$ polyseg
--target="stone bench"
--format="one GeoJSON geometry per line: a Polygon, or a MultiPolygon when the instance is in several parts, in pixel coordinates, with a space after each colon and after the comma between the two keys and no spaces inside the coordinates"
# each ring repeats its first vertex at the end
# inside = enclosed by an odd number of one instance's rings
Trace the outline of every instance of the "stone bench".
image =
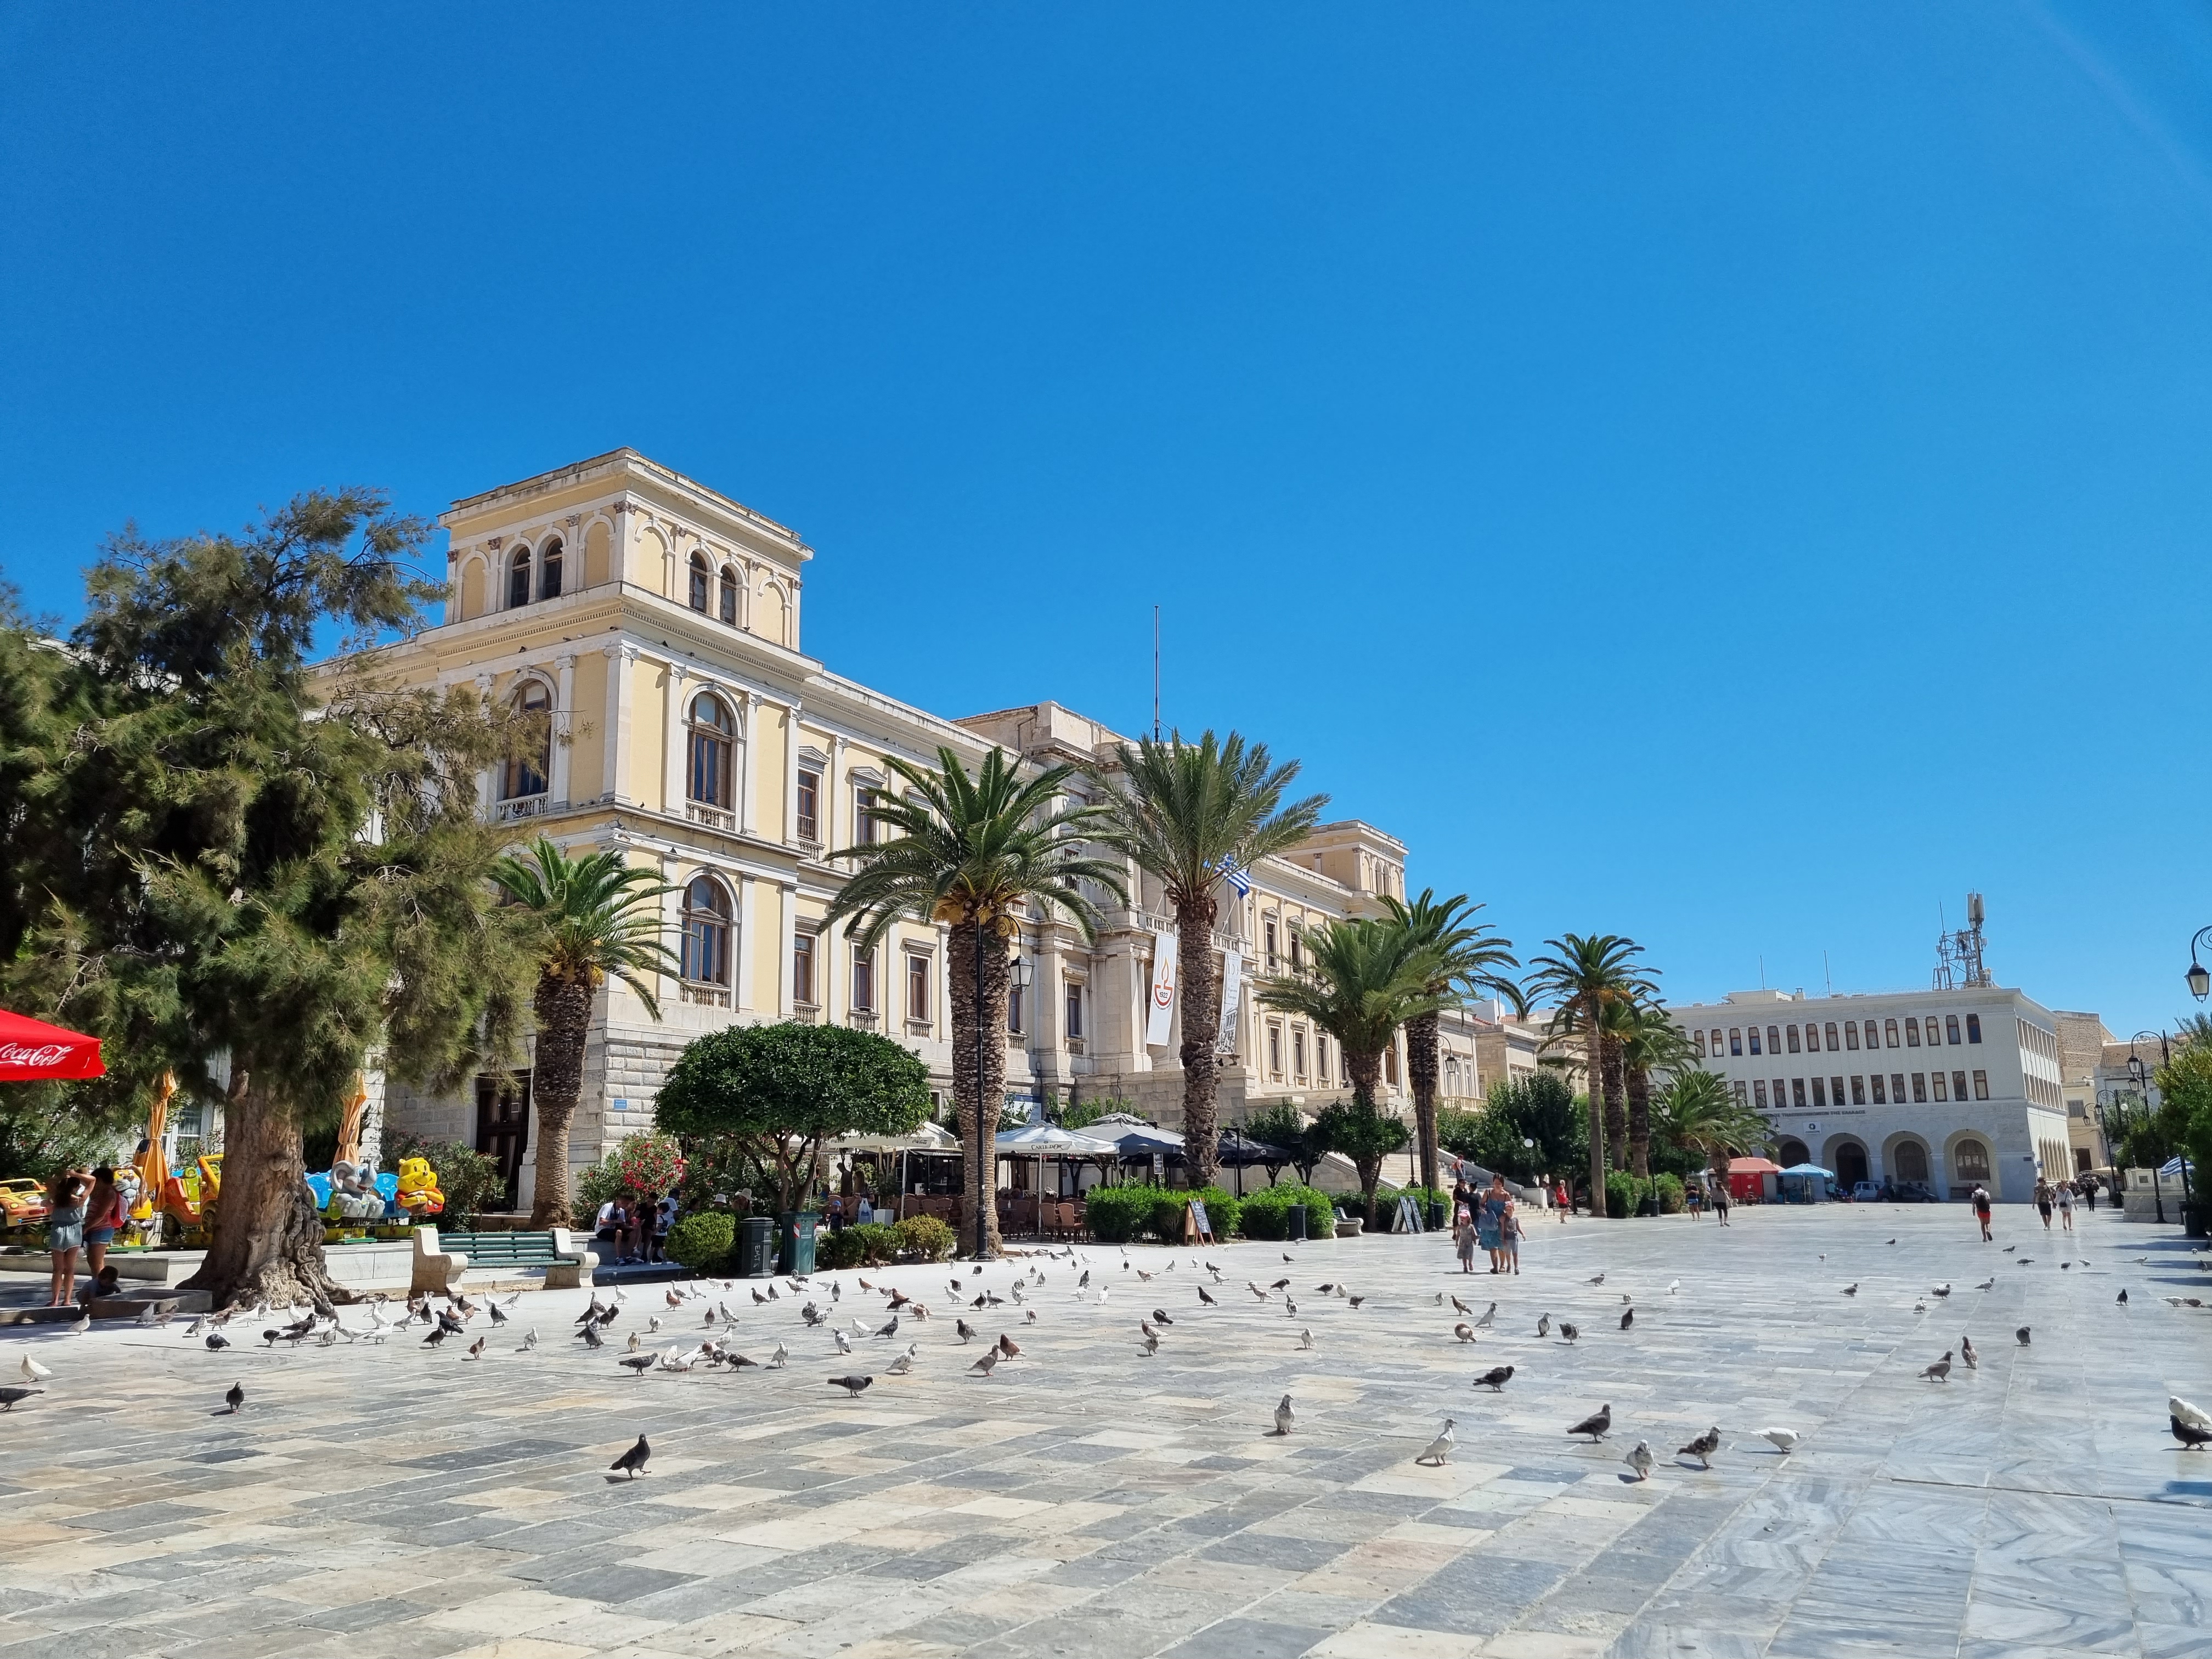
{"type": "Polygon", "coordinates": [[[479,1273],[542,1268],[545,1289],[591,1287],[599,1260],[595,1253],[577,1245],[569,1229],[557,1228],[544,1231],[443,1232],[433,1224],[416,1227],[410,1291],[449,1293],[461,1289],[462,1274],[471,1267],[479,1273]]]}

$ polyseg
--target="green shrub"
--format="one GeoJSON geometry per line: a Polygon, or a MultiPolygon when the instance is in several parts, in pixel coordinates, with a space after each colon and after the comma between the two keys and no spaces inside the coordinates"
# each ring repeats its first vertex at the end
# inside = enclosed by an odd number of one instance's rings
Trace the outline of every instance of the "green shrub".
{"type": "Polygon", "coordinates": [[[506,1184],[497,1160],[460,1142],[425,1139],[404,1134],[397,1137],[385,1148],[384,1163],[395,1170],[402,1158],[421,1157],[430,1164],[444,1200],[442,1212],[435,1219],[444,1227],[465,1231],[476,1218],[505,1200],[506,1184]]]}
{"type": "Polygon", "coordinates": [[[735,1219],[728,1212],[708,1211],[681,1216],[670,1230],[665,1252],[672,1259],[697,1273],[704,1273],[730,1256],[735,1245],[735,1219]]]}
{"type": "Polygon", "coordinates": [[[862,1265],[888,1265],[893,1261],[899,1248],[899,1240],[895,1228],[891,1224],[872,1222],[850,1226],[843,1230],[843,1236],[860,1240],[862,1265]]]}
{"type": "Polygon", "coordinates": [[[1186,1206],[1194,1197],[1205,1204],[1212,1231],[1217,1240],[1226,1240],[1237,1233],[1241,1202],[1216,1185],[1199,1189],[1154,1189],[1158,1195],[1152,1211],[1148,1231],[1163,1243],[1180,1243],[1184,1238],[1186,1206]]]}
{"type": "Polygon", "coordinates": [[[930,1216],[914,1216],[897,1222],[892,1229],[900,1250],[932,1262],[950,1259],[957,1245],[952,1227],[941,1218],[930,1216]]]}
{"type": "Polygon", "coordinates": [[[1685,1208],[1685,1187],[1680,1178],[1672,1174],[1660,1174],[1654,1177],[1658,1196],[1660,1211],[1663,1214],[1680,1213],[1685,1208]]]}
{"type": "Polygon", "coordinates": [[[1086,1222],[1094,1238],[1103,1243],[1126,1243],[1133,1241],[1152,1224],[1154,1211],[1165,1197],[1165,1190],[1140,1183],[1094,1188],[1086,1194],[1086,1222]]]}
{"type": "Polygon", "coordinates": [[[1333,1235],[1334,1206],[1329,1195],[1302,1184],[1285,1183],[1247,1196],[1241,1203],[1240,1224],[1244,1237],[1257,1240],[1281,1240],[1287,1237],[1287,1212],[1292,1206],[1303,1204],[1306,1208],[1308,1237],[1322,1237],[1333,1235]]]}
{"type": "Polygon", "coordinates": [[[857,1229],[849,1228],[835,1231],[822,1230],[817,1232],[815,1255],[817,1267],[825,1270],[843,1270],[860,1266],[865,1250],[865,1242],[857,1237],[857,1229]]]}
{"type": "Polygon", "coordinates": [[[1612,1219],[1627,1218],[1633,1211],[1637,1183],[1632,1176],[1626,1171],[1607,1171],[1605,1185],[1607,1213],[1612,1219]]]}

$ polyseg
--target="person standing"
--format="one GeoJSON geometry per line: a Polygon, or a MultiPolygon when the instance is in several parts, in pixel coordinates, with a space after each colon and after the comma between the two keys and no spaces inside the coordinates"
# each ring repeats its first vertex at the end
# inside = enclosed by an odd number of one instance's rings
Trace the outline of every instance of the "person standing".
{"type": "Polygon", "coordinates": [[[1685,1188],[1685,1206],[1694,1220],[1701,1218],[1704,1197],[1702,1182],[1693,1178],[1685,1188]]]}
{"type": "Polygon", "coordinates": [[[2060,1183],[2057,1188],[2056,1200],[2062,1223],[2063,1231],[2068,1233],[2074,1232],[2074,1219],[2073,1212],[2074,1193],[2073,1185],[2070,1182],[2060,1183]]]}
{"type": "Polygon", "coordinates": [[[106,1250],[127,1218],[125,1200],[112,1166],[100,1165],[92,1171],[92,1187],[87,1201],[83,1237],[86,1267],[97,1280],[106,1265],[106,1250]]]}
{"type": "Polygon", "coordinates": [[[76,1271],[82,1247],[90,1177],[82,1171],[68,1170],[51,1182],[52,1204],[47,1221],[47,1242],[52,1269],[49,1307],[69,1307],[74,1303],[76,1271]]]}
{"type": "Polygon", "coordinates": [[[1503,1219],[1510,1200],[1505,1191],[1502,1175],[1493,1174],[1490,1187],[1481,1196],[1478,1228],[1480,1242],[1490,1256],[1492,1273],[1504,1272],[1503,1219]]]}
{"type": "Polygon", "coordinates": [[[2094,1213],[2100,1183],[2097,1177],[2093,1176],[2086,1178],[2083,1183],[2085,1202],[2090,1213],[2094,1213]]]}
{"type": "Polygon", "coordinates": [[[1985,1187],[1977,1184],[1972,1197],[1972,1206],[1979,1225],[1983,1242],[1993,1242],[1991,1225],[1991,1200],[1985,1187]]]}
{"type": "Polygon", "coordinates": [[[1723,1227],[1730,1225],[1729,1217],[1732,1202],[1732,1194],[1727,1183],[1723,1182],[1716,1187],[1714,1193],[1714,1209],[1717,1224],[1723,1227]]]}
{"type": "Polygon", "coordinates": [[[1518,1257],[1522,1231],[1522,1224],[1518,1203],[1509,1196],[1502,1218],[1501,1233],[1502,1249],[1507,1272],[1517,1275],[1519,1272],[1518,1257]]]}
{"type": "Polygon", "coordinates": [[[1559,1212],[1561,1224],[1566,1224],[1572,1206],[1572,1201],[1566,1182],[1563,1176],[1556,1184],[1553,1194],[1553,1203],[1559,1212]]]}
{"type": "Polygon", "coordinates": [[[2034,1200],[2046,1233],[2051,1230],[2054,1206],[2052,1184],[2046,1178],[2039,1177],[2034,1189],[2034,1200]]]}
{"type": "Polygon", "coordinates": [[[1471,1274],[1477,1239],[1477,1231],[1473,1210],[1466,1203],[1455,1203],[1455,1245],[1463,1273],[1471,1274]]]}

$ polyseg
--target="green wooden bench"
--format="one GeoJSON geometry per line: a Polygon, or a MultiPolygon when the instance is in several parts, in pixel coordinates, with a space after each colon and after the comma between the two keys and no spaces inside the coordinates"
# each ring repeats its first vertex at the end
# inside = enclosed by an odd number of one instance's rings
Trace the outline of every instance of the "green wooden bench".
{"type": "Polygon", "coordinates": [[[576,1243],[569,1229],[559,1228],[544,1231],[447,1232],[428,1224],[416,1227],[412,1289],[443,1291],[459,1289],[464,1271],[491,1272],[543,1269],[546,1289],[589,1287],[598,1262],[597,1255],[576,1243]]]}

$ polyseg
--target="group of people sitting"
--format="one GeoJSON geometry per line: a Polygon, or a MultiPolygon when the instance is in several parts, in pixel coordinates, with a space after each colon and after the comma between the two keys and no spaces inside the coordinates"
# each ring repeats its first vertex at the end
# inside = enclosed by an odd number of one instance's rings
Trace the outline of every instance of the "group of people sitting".
{"type": "Polygon", "coordinates": [[[665,1260],[665,1240],[677,1215],[677,1201],[673,1191],[664,1194],[634,1195],[624,1192],[602,1204],[595,1218],[595,1237],[615,1247],[614,1265],[651,1264],[665,1260]]]}

